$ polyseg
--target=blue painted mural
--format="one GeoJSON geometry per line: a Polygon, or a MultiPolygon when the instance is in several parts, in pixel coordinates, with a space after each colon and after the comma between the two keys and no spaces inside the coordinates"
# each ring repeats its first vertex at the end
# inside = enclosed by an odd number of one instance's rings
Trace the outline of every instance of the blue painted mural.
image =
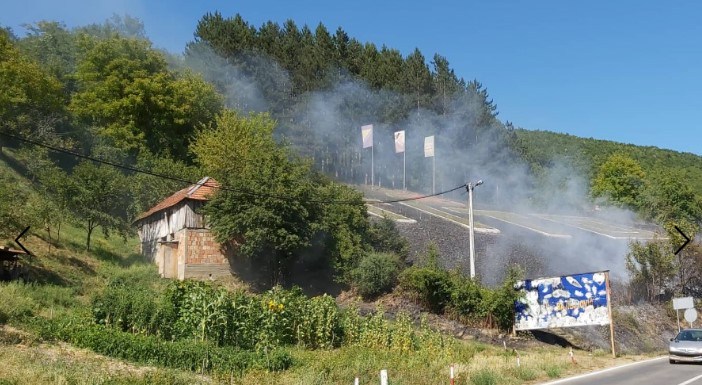
{"type": "Polygon", "coordinates": [[[610,317],[608,309],[607,276],[605,272],[596,272],[558,277],[519,281],[514,288],[523,292],[522,298],[515,303],[515,325],[517,330],[540,329],[592,325],[605,325],[610,323],[610,317]]]}

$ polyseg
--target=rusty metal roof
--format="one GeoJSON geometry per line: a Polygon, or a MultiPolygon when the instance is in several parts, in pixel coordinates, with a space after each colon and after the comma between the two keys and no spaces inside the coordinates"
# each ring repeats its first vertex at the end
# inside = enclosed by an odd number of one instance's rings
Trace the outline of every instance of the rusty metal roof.
{"type": "Polygon", "coordinates": [[[209,196],[220,186],[218,182],[212,178],[209,177],[205,177],[195,184],[180,190],[162,201],[147,211],[138,216],[135,220],[135,223],[165,209],[172,207],[181,202],[187,199],[201,201],[207,201],[209,196]]]}

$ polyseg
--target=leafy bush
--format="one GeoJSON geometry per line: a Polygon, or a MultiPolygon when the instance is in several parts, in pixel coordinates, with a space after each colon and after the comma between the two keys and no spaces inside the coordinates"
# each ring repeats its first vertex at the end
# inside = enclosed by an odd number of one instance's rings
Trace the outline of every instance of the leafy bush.
{"type": "Polygon", "coordinates": [[[497,288],[492,290],[483,288],[482,293],[483,299],[481,312],[487,316],[488,321],[503,330],[510,330],[514,321],[514,304],[519,299],[520,293],[514,290],[514,285],[519,277],[523,274],[519,268],[511,267],[508,270],[507,276],[501,285],[497,288]]]}
{"type": "Polygon", "coordinates": [[[479,283],[461,275],[456,272],[449,272],[440,268],[435,264],[424,267],[411,267],[402,272],[399,278],[399,284],[402,289],[416,295],[420,301],[432,311],[438,313],[448,311],[459,317],[478,321],[482,320],[485,325],[498,327],[503,330],[509,330],[513,323],[514,316],[513,311],[515,302],[518,298],[519,293],[514,290],[514,283],[521,274],[519,270],[511,268],[503,284],[497,288],[493,289],[483,287],[479,283]]]}
{"type": "Polygon", "coordinates": [[[449,272],[438,268],[424,267],[411,267],[402,272],[399,278],[399,284],[402,289],[415,294],[422,303],[434,312],[438,313],[442,313],[451,302],[452,297],[452,293],[454,289],[452,280],[449,272]]]}
{"type": "Polygon", "coordinates": [[[484,305],[483,288],[475,281],[456,274],[452,277],[452,283],[453,287],[451,293],[450,310],[459,316],[476,318],[485,316],[484,311],[484,305]]]}
{"type": "Polygon", "coordinates": [[[384,216],[382,219],[372,222],[369,232],[370,243],[374,249],[379,252],[392,253],[397,254],[403,260],[407,257],[409,250],[409,243],[399,232],[394,221],[384,216]]]}
{"type": "Polygon", "coordinates": [[[366,299],[375,297],[380,294],[390,291],[397,281],[401,263],[395,255],[383,253],[370,253],[362,258],[358,265],[352,272],[352,278],[354,285],[358,290],[360,295],[366,299]]]}

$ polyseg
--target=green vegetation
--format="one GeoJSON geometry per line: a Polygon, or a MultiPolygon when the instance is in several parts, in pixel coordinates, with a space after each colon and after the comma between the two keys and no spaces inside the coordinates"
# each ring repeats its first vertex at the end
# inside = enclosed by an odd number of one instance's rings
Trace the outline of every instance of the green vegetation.
{"type": "MultiPolygon", "coordinates": [[[[0,378],[10,383],[25,384],[62,381],[91,382],[97,377],[105,383],[260,383],[267,381],[283,384],[308,383],[345,383],[357,375],[366,380],[377,377],[380,368],[389,368],[393,383],[428,383],[447,372],[449,364],[462,363],[457,368],[458,381],[470,383],[472,377],[488,369],[502,383],[524,383],[524,374],[513,369],[512,358],[498,348],[475,343],[465,343],[430,330],[426,322],[417,325],[407,315],[397,314],[394,321],[388,321],[381,310],[369,316],[362,316],[356,308],[340,309],[330,296],[308,298],[295,291],[277,289],[261,295],[227,291],[212,283],[194,282],[174,282],[158,279],[155,266],[133,254],[137,240],[129,238],[128,243],[96,233],[90,253],[82,246],[83,231],[67,223],[60,242],[47,254],[48,244],[35,237],[29,237],[27,247],[43,255],[29,264],[34,283],[0,283],[0,311],[7,325],[0,325],[0,355],[6,364],[0,378]],[[6,331],[9,325],[22,330],[20,335],[6,331]],[[55,345],[60,340],[72,345],[55,345]],[[95,356],[92,351],[109,357],[95,356]]],[[[578,369],[565,363],[566,351],[559,349],[521,351],[523,368],[532,370],[534,380],[548,377],[540,363],[547,362],[562,375],[578,369]]],[[[583,358],[581,362],[589,367],[611,363],[609,357],[583,358]]]]}
{"type": "Polygon", "coordinates": [[[447,313],[467,323],[497,327],[506,331],[511,330],[514,319],[513,308],[519,294],[513,289],[516,280],[521,278],[519,269],[510,268],[506,278],[501,286],[493,289],[482,286],[478,281],[471,280],[457,272],[448,271],[439,267],[437,261],[436,247],[430,247],[424,265],[410,267],[401,273],[399,280],[399,287],[412,295],[435,313],[447,313]]]}
{"type": "Polygon", "coordinates": [[[287,369],[291,364],[291,358],[285,352],[279,351],[269,352],[265,355],[223,347],[214,347],[207,343],[192,341],[166,341],[153,337],[123,332],[97,325],[83,325],[78,321],[67,319],[62,321],[37,320],[37,334],[44,341],[58,340],[68,342],[78,347],[88,348],[97,353],[138,363],[205,373],[221,373],[240,375],[249,368],[258,367],[272,371],[287,369]]]}
{"type": "Polygon", "coordinates": [[[514,130],[514,137],[511,145],[529,165],[537,178],[558,161],[566,162],[583,175],[587,176],[591,184],[591,192],[593,196],[607,198],[609,202],[630,208],[638,212],[643,217],[664,225],[675,223],[681,226],[692,226],[692,233],[696,232],[696,227],[702,220],[702,207],[698,191],[702,191],[702,157],[687,153],[682,153],[650,147],[644,147],[601,140],[581,138],[570,135],[542,131],[514,130]]]}
{"type": "Polygon", "coordinates": [[[614,202],[630,207],[635,207],[639,202],[639,195],[644,184],[645,174],[639,163],[627,156],[619,154],[613,154],[600,167],[593,183],[592,192],[595,197],[603,196],[614,202]]]}
{"type": "MultiPolygon", "coordinates": [[[[514,370],[509,354],[478,344],[465,344],[429,329],[428,325],[400,312],[389,322],[381,309],[368,316],[353,308],[340,308],[331,296],[305,297],[297,289],[279,289],[291,265],[304,259],[312,267],[331,267],[337,279],[367,298],[391,291],[396,284],[432,310],[474,325],[510,329],[516,271],[498,288],[488,288],[438,266],[436,252],[430,252],[426,263],[401,271],[408,248],[390,219],[369,222],[361,193],[328,178],[350,183],[362,182],[366,168],[358,152],[358,126],[373,117],[381,134],[390,134],[396,125],[421,110],[452,118],[450,126],[427,127],[416,138],[438,131],[461,152],[472,154],[479,146],[507,163],[494,176],[525,160],[538,179],[561,157],[590,178],[593,197],[636,209],[643,216],[665,226],[674,245],[673,223],[694,234],[702,217],[699,193],[702,188],[702,158],[687,154],[514,129],[497,121],[497,108],[480,82],[458,79],[443,56],[434,55],[431,69],[419,49],[404,57],[396,49],[356,41],[339,28],[333,35],[321,24],[313,31],[289,21],[282,26],[269,22],[255,29],[239,16],[204,15],[183,57],[174,58],[152,47],[139,20],[117,17],[103,24],[70,29],[56,22],[38,22],[20,39],[0,29],[0,217],[0,239],[7,241],[29,224],[36,230],[26,241],[38,257],[27,262],[26,282],[0,283],[0,327],[20,328],[33,343],[54,344],[61,341],[108,356],[159,368],[145,373],[129,373],[105,380],[114,382],[192,383],[200,380],[180,371],[207,373],[215,380],[249,383],[348,383],[355,375],[376,376],[379,368],[392,366],[397,383],[430,383],[453,362],[466,363],[458,371],[463,381],[479,384],[514,383],[569,373],[569,367],[552,356],[524,354],[525,369],[514,370]],[[137,254],[132,220],[155,203],[207,174],[224,185],[203,210],[218,241],[235,247],[270,276],[271,290],[261,294],[232,292],[214,283],[161,281],[154,266],[137,254]],[[196,66],[212,52],[260,85],[269,112],[249,113],[216,65],[196,66]],[[340,84],[350,87],[350,100],[340,100],[326,135],[314,135],[308,110],[315,101],[310,91],[331,91],[340,84]],[[89,157],[128,166],[125,170],[79,158],[89,157]],[[131,167],[143,168],[168,178],[135,172],[131,167]],[[354,79],[364,81],[370,90],[350,85],[354,79]],[[46,145],[64,148],[75,155],[47,149],[46,145]],[[45,147],[30,145],[26,140],[41,141],[45,147]],[[200,74],[185,67],[203,68],[200,74]]],[[[663,243],[633,246],[627,263],[636,283],[644,282],[646,299],[666,288],[690,292],[702,288],[699,247],[673,262],[663,243]]],[[[50,363],[47,375],[34,368],[1,374],[12,383],[89,381],[93,365],[66,371],[50,363]]],[[[408,174],[408,188],[420,190],[429,170],[420,168],[408,174]]],[[[31,357],[9,337],[1,339],[17,357],[31,357]]],[[[460,171],[442,183],[464,184],[460,171]]],[[[388,186],[391,174],[380,172],[377,180],[388,186]]],[[[421,154],[411,154],[407,162],[419,163],[421,154]]]]}
{"type": "Polygon", "coordinates": [[[358,265],[351,273],[353,281],[360,295],[365,298],[374,298],[381,294],[388,292],[395,286],[398,275],[402,267],[402,262],[394,254],[372,253],[363,257],[360,261],[358,265]]]}

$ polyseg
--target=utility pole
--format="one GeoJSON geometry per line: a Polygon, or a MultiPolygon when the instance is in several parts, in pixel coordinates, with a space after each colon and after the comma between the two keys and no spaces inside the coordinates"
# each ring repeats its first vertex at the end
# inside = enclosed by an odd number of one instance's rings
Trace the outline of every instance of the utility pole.
{"type": "Polygon", "coordinates": [[[474,232],[473,207],[473,189],[483,183],[482,179],[473,184],[473,182],[469,182],[466,186],[468,193],[469,222],[469,240],[470,248],[469,246],[470,266],[470,278],[474,280],[476,273],[475,269],[474,232]]]}

